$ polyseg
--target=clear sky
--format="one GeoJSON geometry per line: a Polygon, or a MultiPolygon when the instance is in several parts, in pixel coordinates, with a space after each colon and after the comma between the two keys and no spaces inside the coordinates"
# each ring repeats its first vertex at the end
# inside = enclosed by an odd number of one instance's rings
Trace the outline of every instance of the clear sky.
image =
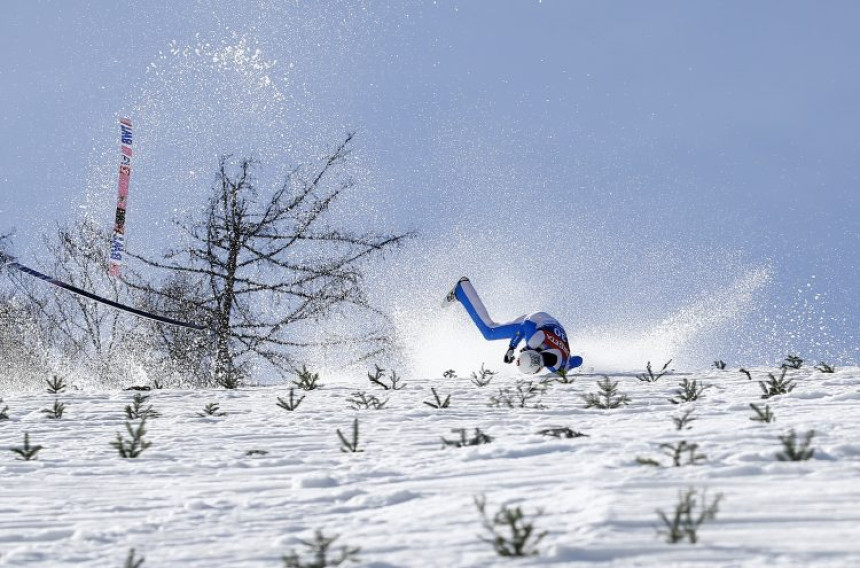
{"type": "Polygon", "coordinates": [[[422,237],[398,263],[396,304],[435,294],[462,274],[470,274],[502,317],[537,308],[557,314],[596,351],[616,329],[654,329],[668,316],[696,321],[712,356],[778,360],[790,349],[817,359],[857,360],[860,323],[860,197],[860,35],[860,4],[852,1],[596,2],[538,0],[466,2],[136,2],[32,1],[5,6],[0,30],[0,232],[15,228],[16,254],[35,263],[42,232],[85,213],[110,225],[115,199],[118,115],[135,119],[137,146],[128,218],[129,246],[163,248],[177,238],[166,219],[199,206],[220,153],[255,154],[273,181],[290,166],[316,156],[350,129],[359,131],[353,174],[361,182],[344,219],[421,231],[422,237]],[[419,283],[406,273],[430,275],[419,283]]]}

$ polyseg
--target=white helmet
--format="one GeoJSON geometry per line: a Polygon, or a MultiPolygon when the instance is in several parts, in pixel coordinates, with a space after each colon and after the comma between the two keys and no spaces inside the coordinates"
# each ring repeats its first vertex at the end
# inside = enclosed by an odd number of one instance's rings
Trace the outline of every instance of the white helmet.
{"type": "Polygon", "coordinates": [[[521,351],[516,363],[517,368],[521,373],[528,374],[537,374],[543,368],[543,362],[539,352],[531,349],[525,349],[521,351]]]}

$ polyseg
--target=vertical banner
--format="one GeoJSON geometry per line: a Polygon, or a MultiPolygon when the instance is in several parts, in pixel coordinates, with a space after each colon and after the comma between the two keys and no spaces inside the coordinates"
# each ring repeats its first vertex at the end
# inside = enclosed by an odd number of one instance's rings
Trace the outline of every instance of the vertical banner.
{"type": "Polygon", "coordinates": [[[118,197],[113,234],[111,244],[109,267],[109,273],[111,277],[117,278],[121,277],[121,269],[125,248],[125,220],[131,171],[132,149],[132,124],[129,118],[121,118],[120,123],[121,141],[121,151],[118,181],[118,197]]]}

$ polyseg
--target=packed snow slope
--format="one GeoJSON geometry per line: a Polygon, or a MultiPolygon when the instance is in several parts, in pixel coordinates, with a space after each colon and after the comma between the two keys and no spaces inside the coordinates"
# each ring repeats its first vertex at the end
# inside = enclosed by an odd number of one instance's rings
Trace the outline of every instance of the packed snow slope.
{"type": "Polygon", "coordinates": [[[302,555],[315,530],[340,537],[334,544],[360,547],[358,567],[602,566],[860,566],[860,368],[840,368],[830,375],[806,367],[788,372],[796,387],[789,393],[762,400],[758,383],[776,369],[752,369],[752,382],[736,369],[669,375],[649,384],[631,375],[614,375],[630,404],[614,409],[585,409],[582,395],[597,391],[598,376],[579,375],[572,384],[554,383],[522,408],[492,407],[490,401],[521,378],[501,372],[484,388],[471,383],[468,369],[458,369],[459,377],[424,379],[406,376],[403,389],[384,391],[359,373],[320,377],[322,388],[294,393],[307,396],[293,412],[277,407],[278,398],[288,399],[288,386],[199,391],[153,390],[147,403],[162,416],[148,420],[146,439],[153,444],[136,459],[123,459],[111,445],[120,432],[127,439],[125,409],[135,393],[124,391],[27,395],[1,392],[9,419],[0,421],[0,567],[122,566],[133,547],[145,567],[277,567],[292,549],[302,555]],[[473,500],[483,494],[491,516],[504,505],[521,507],[536,529],[549,532],[536,547],[539,554],[522,560],[496,556],[473,500]],[[681,490],[706,490],[708,505],[721,493],[717,516],[698,527],[698,543],[667,544],[657,510],[672,515],[681,490]],[[779,438],[793,428],[800,437],[814,429],[809,461],[783,462],[775,457],[784,448],[779,438]],[[699,464],[674,467],[659,445],[683,441],[698,444],[699,464]],[[683,378],[706,387],[697,401],[677,405],[670,402],[683,378]],[[459,428],[471,439],[478,427],[493,442],[462,448],[443,446],[442,439],[459,440],[459,428]],[[357,390],[388,401],[383,408],[353,410],[348,402],[357,390]],[[342,452],[337,430],[351,439],[353,419],[359,422],[359,453],[342,452]],[[10,448],[21,448],[26,432],[32,445],[44,446],[33,461],[18,460],[10,448]],[[769,407],[777,419],[770,423],[752,421],[751,403],[769,407]],[[569,439],[540,435],[540,430],[566,427],[586,435],[569,439]],[[67,406],[61,419],[48,419],[42,410],[53,406],[56,397],[67,406]],[[435,400],[431,388],[450,400],[450,407],[436,410],[423,402],[435,400]],[[205,405],[215,401],[227,416],[199,417],[205,405]],[[694,408],[689,428],[678,430],[672,420],[694,408]],[[663,465],[641,465],[636,458],[650,458],[663,465]]]}

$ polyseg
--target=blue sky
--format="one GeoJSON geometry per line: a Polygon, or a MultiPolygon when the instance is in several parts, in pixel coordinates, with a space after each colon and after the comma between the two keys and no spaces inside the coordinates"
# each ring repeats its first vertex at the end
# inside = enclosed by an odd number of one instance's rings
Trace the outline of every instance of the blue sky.
{"type": "Polygon", "coordinates": [[[128,218],[129,246],[160,248],[172,244],[169,216],[198,208],[220,153],[257,154],[273,181],[291,165],[316,156],[346,131],[359,132],[353,173],[362,189],[347,206],[347,221],[421,230],[422,236],[396,272],[432,273],[432,285],[400,277],[398,289],[418,288],[428,297],[465,272],[483,284],[489,302],[513,313],[546,308],[586,336],[602,336],[618,328],[647,328],[765,267],[771,276],[743,313],[699,338],[718,356],[777,360],[793,349],[814,358],[858,359],[860,304],[857,281],[860,258],[860,108],[860,42],[855,31],[860,9],[856,2],[545,2],[183,2],[19,2],[5,9],[0,36],[0,230],[16,229],[16,252],[26,259],[38,259],[40,233],[84,213],[109,224],[115,199],[116,117],[127,113],[135,119],[138,142],[128,218]]]}

